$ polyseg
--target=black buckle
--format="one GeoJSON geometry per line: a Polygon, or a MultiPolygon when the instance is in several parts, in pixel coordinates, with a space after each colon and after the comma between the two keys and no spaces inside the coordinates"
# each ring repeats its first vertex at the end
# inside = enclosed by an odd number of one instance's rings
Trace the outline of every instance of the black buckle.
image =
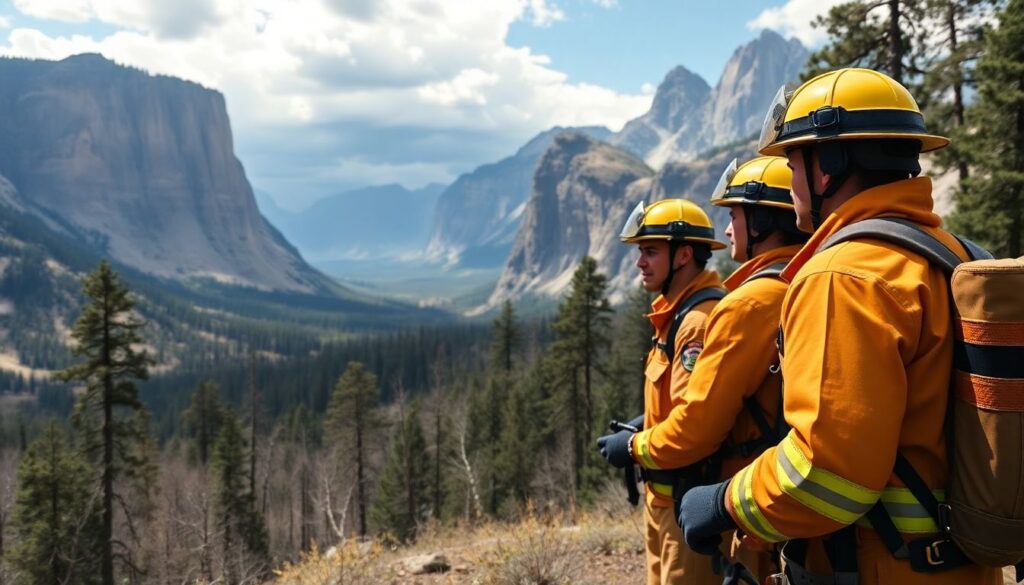
{"type": "Polygon", "coordinates": [[[951,534],[950,518],[951,510],[951,505],[944,503],[940,503],[938,507],[938,527],[940,531],[945,534],[951,534]]]}
{"type": "Polygon", "coordinates": [[[675,233],[685,233],[689,231],[690,226],[691,225],[684,221],[674,221],[669,224],[669,231],[675,233]]]}
{"type": "Polygon", "coordinates": [[[744,195],[756,195],[760,193],[763,187],[763,183],[758,182],[754,181],[747,181],[743,186],[743,191],[744,195]]]}
{"type": "Polygon", "coordinates": [[[947,538],[930,539],[926,538],[912,541],[908,543],[909,559],[913,570],[922,573],[933,573],[951,570],[966,565],[971,562],[953,541],[947,538]]]}
{"type": "Polygon", "coordinates": [[[809,118],[812,128],[818,129],[823,128],[827,128],[839,124],[839,110],[831,106],[825,106],[810,113],[809,118]]]}

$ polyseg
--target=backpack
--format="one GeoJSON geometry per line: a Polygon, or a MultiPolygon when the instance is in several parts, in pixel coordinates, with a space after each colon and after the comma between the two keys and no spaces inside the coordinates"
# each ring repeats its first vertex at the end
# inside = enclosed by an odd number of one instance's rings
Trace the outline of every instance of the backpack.
{"type": "Polygon", "coordinates": [[[894,472],[929,513],[943,533],[941,539],[927,538],[905,543],[880,500],[866,515],[892,555],[909,560],[916,572],[938,572],[971,563],[999,568],[1024,562],[1024,337],[1024,260],[993,260],[988,252],[966,239],[957,237],[973,260],[966,262],[913,222],[895,218],[873,218],[844,227],[822,244],[820,250],[854,239],[878,239],[919,254],[949,275],[954,328],[954,358],[952,366],[950,408],[945,422],[950,463],[948,502],[940,503],[901,452],[897,454],[894,472]]]}

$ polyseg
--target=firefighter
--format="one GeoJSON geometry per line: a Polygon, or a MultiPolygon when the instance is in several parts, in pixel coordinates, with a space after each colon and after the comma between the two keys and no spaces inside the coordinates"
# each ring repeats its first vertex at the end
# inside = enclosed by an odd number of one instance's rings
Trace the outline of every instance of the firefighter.
{"type": "Polygon", "coordinates": [[[944,422],[948,406],[953,340],[947,276],[923,256],[880,239],[854,239],[832,246],[822,245],[841,228],[869,218],[897,218],[922,229],[966,261],[970,255],[958,239],[940,229],[940,219],[933,211],[931,180],[920,175],[919,154],[947,146],[948,139],[928,133],[918,106],[906,88],[882,73],[863,69],[842,69],[813,78],[791,93],[782,88],[768,112],[759,147],[763,155],[785,155],[794,173],[793,193],[798,225],[814,233],[782,274],[791,283],[782,306],[779,345],[784,383],[784,417],[792,428],[780,443],[723,483],[689,490],[680,507],[685,540],[696,550],[710,551],[723,531],[737,526],[750,540],[768,543],[788,541],[782,550],[786,571],[780,582],[821,584],[1000,584],[1000,571],[952,561],[946,555],[940,515],[910,492],[912,488],[941,502],[950,464],[944,422]]]}
{"type": "MultiPolygon", "coordinates": [[[[622,242],[638,245],[637,263],[645,290],[659,294],[652,303],[652,312],[648,315],[655,332],[654,345],[648,354],[645,368],[644,415],[633,422],[639,427],[652,427],[666,418],[674,407],[681,403],[692,373],[703,348],[704,333],[709,313],[725,292],[718,274],[706,267],[713,250],[725,249],[725,244],[716,240],[712,223],[705,212],[693,202],[682,199],[665,199],[646,206],[639,204],[628,218],[620,236],[622,242]]],[[[646,491],[644,504],[646,553],[649,585],[689,582],[702,583],[713,576],[708,560],[686,550],[675,514],[679,493],[672,472],[643,473],[646,491]]],[[[597,439],[599,448],[612,465],[623,468],[634,460],[631,451],[633,432],[623,431],[597,439]]]]}

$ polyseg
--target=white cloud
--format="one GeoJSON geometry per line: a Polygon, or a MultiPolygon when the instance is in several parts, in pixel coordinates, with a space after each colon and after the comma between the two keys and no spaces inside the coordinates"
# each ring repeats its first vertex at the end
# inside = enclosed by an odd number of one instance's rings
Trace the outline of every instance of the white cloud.
{"type": "Polygon", "coordinates": [[[603,8],[612,8],[618,6],[618,0],[592,0],[593,3],[603,8]]]}
{"type": "Polygon", "coordinates": [[[549,58],[524,48],[511,48],[505,41],[509,26],[518,20],[545,27],[565,16],[550,0],[292,0],[182,0],[175,2],[138,0],[15,0],[16,9],[38,18],[66,21],[100,21],[118,30],[102,37],[52,35],[43,30],[20,28],[9,31],[5,43],[0,39],[0,54],[57,60],[80,52],[96,52],[123,64],[198,82],[225,94],[239,153],[255,185],[279,197],[307,198],[337,192],[341,185],[399,182],[411,187],[427,180],[444,180],[511,153],[534,134],[555,125],[605,125],[615,129],[650,107],[651,93],[626,95],[598,86],[569,82],[565,74],[552,68],[549,58]],[[338,166],[337,156],[361,162],[338,166]]]}
{"type": "Polygon", "coordinates": [[[547,0],[529,0],[530,10],[532,14],[532,25],[540,27],[547,27],[557,21],[564,20],[565,16],[564,12],[553,5],[549,5],[547,0]]]}
{"type": "Polygon", "coordinates": [[[10,21],[8,17],[1,15],[0,16],[0,29],[7,29],[11,27],[10,21]]]}
{"type": "Polygon", "coordinates": [[[89,0],[13,0],[14,7],[20,12],[36,18],[66,22],[84,22],[90,19],[92,12],[89,0]]]}
{"type": "Polygon", "coordinates": [[[826,14],[832,7],[842,3],[847,0],[787,0],[784,5],[767,8],[752,20],[746,23],[748,30],[772,29],[787,37],[794,37],[798,39],[805,45],[811,47],[817,47],[827,39],[827,32],[823,29],[813,27],[812,24],[817,16],[826,14]]]}

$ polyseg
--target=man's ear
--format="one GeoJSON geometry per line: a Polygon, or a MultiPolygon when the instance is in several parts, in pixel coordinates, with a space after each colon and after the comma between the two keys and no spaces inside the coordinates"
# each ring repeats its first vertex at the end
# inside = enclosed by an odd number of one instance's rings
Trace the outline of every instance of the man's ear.
{"type": "Polygon", "coordinates": [[[678,270],[693,260],[694,255],[692,246],[688,245],[678,246],[675,254],[675,258],[673,258],[673,266],[678,270]]]}

